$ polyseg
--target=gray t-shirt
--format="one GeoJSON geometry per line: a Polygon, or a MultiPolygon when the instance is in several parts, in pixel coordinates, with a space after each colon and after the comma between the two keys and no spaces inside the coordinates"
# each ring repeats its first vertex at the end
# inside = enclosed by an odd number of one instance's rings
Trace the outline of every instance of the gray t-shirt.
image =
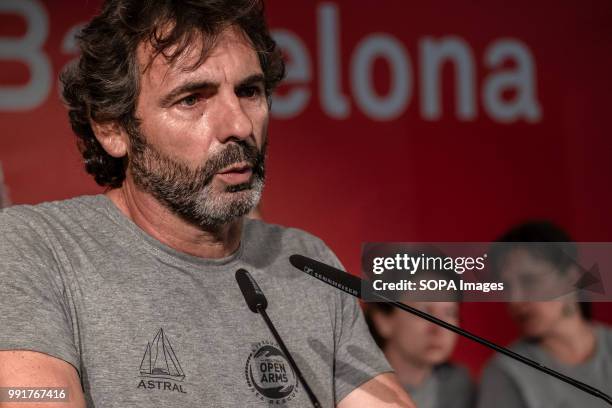
{"type": "Polygon", "coordinates": [[[358,386],[377,375],[392,370],[371,339],[356,300],[296,270],[288,261],[290,254],[299,253],[339,267],[338,260],[322,241],[302,231],[246,220],[239,249],[229,257],[221,259],[205,259],[178,252],[152,238],[124,216],[106,196],[96,195],[31,206],[17,206],[0,211],[0,349],[21,349],[38,351],[65,360],[78,370],[89,407],[265,407],[269,406],[310,407],[309,399],[261,317],[248,310],[234,277],[236,269],[246,268],[258,282],[268,299],[268,313],[307,380],[324,407],[331,407],[358,386]]]}
{"type": "Polygon", "coordinates": [[[430,376],[427,377],[419,387],[409,386],[405,387],[418,408],[472,408],[474,403],[474,386],[466,369],[457,365],[446,363],[434,368],[430,376]]]}
{"type": "MultiPolygon", "coordinates": [[[[479,408],[583,408],[599,408],[610,407],[605,402],[553,377],[504,356],[496,355],[483,372],[478,400],[479,408]]],[[[600,390],[608,394],[612,394],[612,330],[602,326],[596,326],[596,352],[588,361],[578,365],[570,366],[555,361],[551,355],[535,343],[522,340],[512,346],[512,350],[531,359],[600,390]]]]}

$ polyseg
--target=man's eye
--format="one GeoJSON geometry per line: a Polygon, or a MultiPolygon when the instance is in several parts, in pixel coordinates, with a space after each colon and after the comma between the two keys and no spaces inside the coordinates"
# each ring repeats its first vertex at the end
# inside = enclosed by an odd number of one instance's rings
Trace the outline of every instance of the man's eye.
{"type": "Polygon", "coordinates": [[[242,97],[252,97],[260,95],[262,92],[259,86],[246,86],[242,87],[237,90],[237,96],[242,97]]]}
{"type": "Polygon", "coordinates": [[[180,100],[179,103],[180,105],[187,106],[187,107],[194,106],[198,101],[198,96],[194,94],[195,95],[190,95],[180,100]]]}

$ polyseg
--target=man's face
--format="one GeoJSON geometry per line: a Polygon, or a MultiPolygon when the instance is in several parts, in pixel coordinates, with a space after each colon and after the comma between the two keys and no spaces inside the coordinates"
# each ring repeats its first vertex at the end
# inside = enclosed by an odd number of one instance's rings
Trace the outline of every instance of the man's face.
{"type": "MultiPolygon", "coordinates": [[[[136,116],[140,122],[138,129],[130,131],[129,165],[128,174],[139,188],[151,194],[168,208],[193,224],[203,227],[219,226],[245,214],[257,204],[263,187],[265,146],[268,120],[268,107],[262,70],[257,56],[250,44],[236,28],[229,28],[220,34],[217,42],[202,65],[192,69],[199,56],[201,44],[194,44],[170,66],[162,56],[156,57],[146,72],[141,75],[140,93],[137,100],[136,116]]],[[[151,49],[142,45],[138,53],[139,67],[146,67],[151,55],[151,49]]]]}

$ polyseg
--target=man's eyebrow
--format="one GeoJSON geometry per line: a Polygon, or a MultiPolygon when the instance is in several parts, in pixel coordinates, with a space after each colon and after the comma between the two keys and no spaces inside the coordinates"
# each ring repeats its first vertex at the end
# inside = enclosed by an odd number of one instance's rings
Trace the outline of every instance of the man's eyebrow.
{"type": "MultiPolygon", "coordinates": [[[[159,103],[163,108],[171,105],[175,98],[182,94],[185,94],[200,90],[212,90],[218,88],[220,84],[205,80],[203,81],[195,81],[182,84],[178,86],[161,98],[159,103]]],[[[249,76],[239,82],[237,86],[238,87],[250,86],[258,83],[265,84],[265,78],[262,73],[258,73],[249,76]]]]}
{"type": "Polygon", "coordinates": [[[237,87],[241,87],[253,85],[258,84],[265,84],[265,78],[263,74],[262,73],[258,73],[249,76],[244,79],[240,81],[237,87]]]}
{"type": "Polygon", "coordinates": [[[159,103],[161,107],[166,107],[172,104],[175,98],[182,94],[190,93],[198,90],[202,90],[206,89],[211,90],[218,88],[219,84],[209,81],[194,81],[185,83],[178,86],[161,98],[159,103]]]}

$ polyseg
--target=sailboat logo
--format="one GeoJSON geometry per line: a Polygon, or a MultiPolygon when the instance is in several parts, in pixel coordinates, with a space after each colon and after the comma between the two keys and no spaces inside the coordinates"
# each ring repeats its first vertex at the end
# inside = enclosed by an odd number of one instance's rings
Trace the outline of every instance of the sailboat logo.
{"type": "Polygon", "coordinates": [[[168,338],[165,334],[162,327],[160,328],[152,342],[148,342],[145,351],[140,367],[140,376],[145,377],[162,378],[177,381],[183,381],[185,375],[168,338]]]}

